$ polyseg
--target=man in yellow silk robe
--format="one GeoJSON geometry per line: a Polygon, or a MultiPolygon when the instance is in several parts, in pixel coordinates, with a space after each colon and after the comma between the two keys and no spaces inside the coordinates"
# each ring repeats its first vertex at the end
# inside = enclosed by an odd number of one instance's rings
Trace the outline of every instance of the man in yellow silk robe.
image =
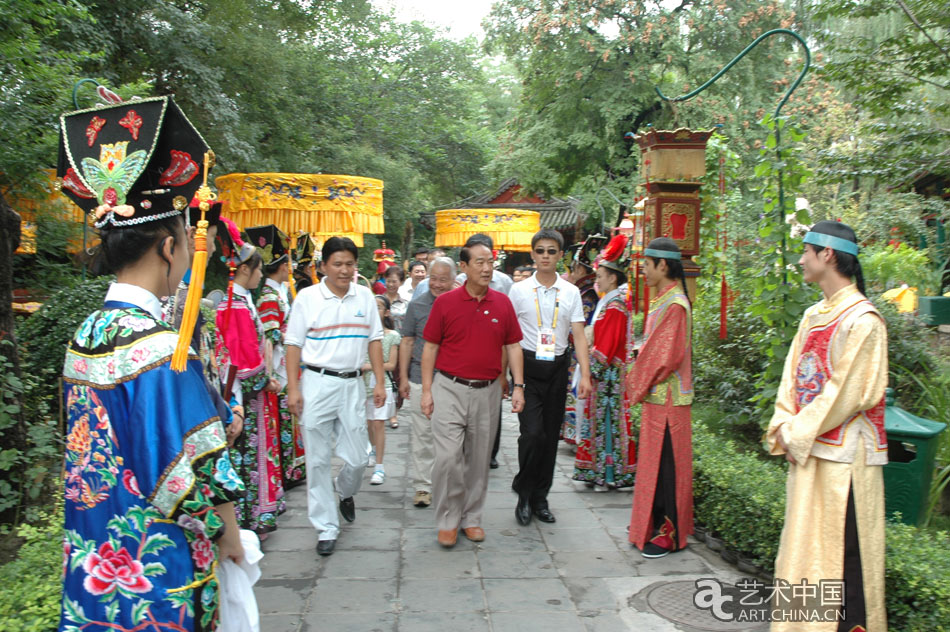
{"type": "MultiPolygon", "coordinates": [[[[773,416],[766,436],[770,454],[784,454],[789,462],[785,521],[774,577],[792,584],[844,581],[843,606],[831,608],[832,620],[821,622],[780,621],[773,618],[772,630],[858,631],[879,632],[887,630],[884,593],[885,524],[882,467],[887,461],[887,442],[884,430],[884,392],[888,379],[887,336],[884,319],[864,295],[863,278],[857,258],[857,241],[852,228],[837,222],[818,222],[805,237],[805,249],[800,261],[805,281],[819,285],[825,297],[807,310],[789,350],[773,416]]],[[[784,605],[777,599],[772,605],[779,609],[784,605]]]]}

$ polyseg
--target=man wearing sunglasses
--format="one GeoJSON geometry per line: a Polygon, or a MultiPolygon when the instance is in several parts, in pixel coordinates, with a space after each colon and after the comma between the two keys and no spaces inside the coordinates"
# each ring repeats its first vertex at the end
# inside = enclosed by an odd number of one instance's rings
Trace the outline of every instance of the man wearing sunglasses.
{"type": "Polygon", "coordinates": [[[520,342],[524,359],[524,409],[519,413],[520,433],[518,445],[519,470],[511,486],[519,495],[515,515],[520,525],[529,525],[533,515],[543,522],[554,523],[555,517],[548,507],[547,496],[552,483],[560,431],[564,416],[571,356],[568,350],[569,337],[573,332],[576,355],[581,374],[578,390],[580,397],[587,398],[591,387],[587,338],[584,334],[585,317],[579,289],[557,275],[556,265],[563,255],[563,237],[555,230],[543,229],[533,236],[531,257],[536,266],[536,273],[514,285],[509,293],[523,336],[520,342]]]}

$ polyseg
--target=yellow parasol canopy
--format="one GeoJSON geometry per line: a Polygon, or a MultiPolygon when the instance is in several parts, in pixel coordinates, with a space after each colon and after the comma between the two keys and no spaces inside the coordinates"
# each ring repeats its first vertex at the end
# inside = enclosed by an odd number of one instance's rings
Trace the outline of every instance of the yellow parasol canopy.
{"type": "MultiPolygon", "coordinates": [[[[49,181],[43,185],[45,195],[37,197],[24,197],[15,193],[7,194],[7,202],[21,217],[21,242],[15,254],[36,254],[36,226],[38,212],[42,218],[44,211],[51,211],[63,221],[70,221],[81,224],[86,220],[85,213],[57,190],[55,171],[51,169],[44,169],[49,181]]],[[[82,235],[70,239],[67,251],[73,254],[82,251],[82,235]]],[[[90,247],[99,241],[91,229],[87,237],[89,241],[86,247],[90,247]]]]}
{"type": "Polygon", "coordinates": [[[221,211],[241,228],[273,224],[289,235],[298,235],[301,231],[310,233],[318,243],[333,235],[351,237],[358,247],[363,247],[363,233],[384,233],[383,204],[383,180],[343,175],[272,173],[241,174],[235,173],[218,177],[215,181],[218,191],[218,199],[226,204],[221,211]]]}
{"type": "Polygon", "coordinates": [[[531,239],[540,229],[540,212],[534,211],[511,209],[478,209],[456,209],[442,210],[435,213],[436,223],[435,246],[442,247],[463,246],[469,237],[481,233],[491,237],[496,249],[502,250],[526,252],[530,250],[531,239]]]}

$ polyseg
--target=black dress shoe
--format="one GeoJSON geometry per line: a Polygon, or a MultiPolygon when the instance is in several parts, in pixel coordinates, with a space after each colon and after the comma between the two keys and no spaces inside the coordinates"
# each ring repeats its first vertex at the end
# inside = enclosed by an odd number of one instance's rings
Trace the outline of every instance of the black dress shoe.
{"type": "Polygon", "coordinates": [[[352,496],[341,500],[340,499],[339,508],[342,517],[348,522],[353,522],[356,516],[355,511],[355,504],[352,496]]]}
{"type": "Polygon", "coordinates": [[[552,512],[546,507],[542,508],[534,509],[533,514],[541,521],[547,523],[552,523],[556,522],[556,519],[552,512]]]}
{"type": "Polygon", "coordinates": [[[516,520],[520,525],[525,526],[531,522],[532,514],[529,502],[527,498],[519,496],[518,504],[517,504],[515,512],[516,520]]]}
{"type": "Polygon", "coordinates": [[[327,540],[319,540],[316,548],[317,552],[320,556],[328,556],[332,554],[335,547],[336,539],[331,539],[327,540]]]}
{"type": "Polygon", "coordinates": [[[491,458],[490,463],[490,469],[497,469],[499,468],[499,464],[496,458],[491,458]]]}

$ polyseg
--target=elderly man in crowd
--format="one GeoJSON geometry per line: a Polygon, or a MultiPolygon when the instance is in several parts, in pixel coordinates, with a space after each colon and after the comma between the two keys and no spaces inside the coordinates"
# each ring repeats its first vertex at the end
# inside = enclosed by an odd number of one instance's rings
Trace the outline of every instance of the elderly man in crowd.
{"type": "MultiPolygon", "coordinates": [[[[402,338],[399,351],[400,393],[406,401],[420,402],[422,394],[422,380],[421,361],[424,344],[423,333],[434,302],[437,297],[452,289],[456,273],[455,263],[447,257],[439,257],[431,261],[429,275],[429,291],[410,302],[401,330],[402,338]]],[[[432,500],[432,471],[434,456],[431,423],[418,406],[411,406],[409,410],[411,421],[411,460],[415,493],[413,501],[416,507],[429,507],[432,500]]]]}
{"type": "Polygon", "coordinates": [[[492,438],[500,419],[502,353],[505,349],[515,381],[511,409],[519,413],[524,403],[520,327],[508,296],[489,288],[493,266],[492,249],[477,240],[460,251],[460,266],[468,278],[463,286],[446,293],[435,300],[423,333],[421,409],[432,421],[435,457],[432,475],[439,544],[447,548],[456,545],[459,527],[471,541],[481,542],[485,537],[481,522],[487,487],[489,457],[492,438]]]}

